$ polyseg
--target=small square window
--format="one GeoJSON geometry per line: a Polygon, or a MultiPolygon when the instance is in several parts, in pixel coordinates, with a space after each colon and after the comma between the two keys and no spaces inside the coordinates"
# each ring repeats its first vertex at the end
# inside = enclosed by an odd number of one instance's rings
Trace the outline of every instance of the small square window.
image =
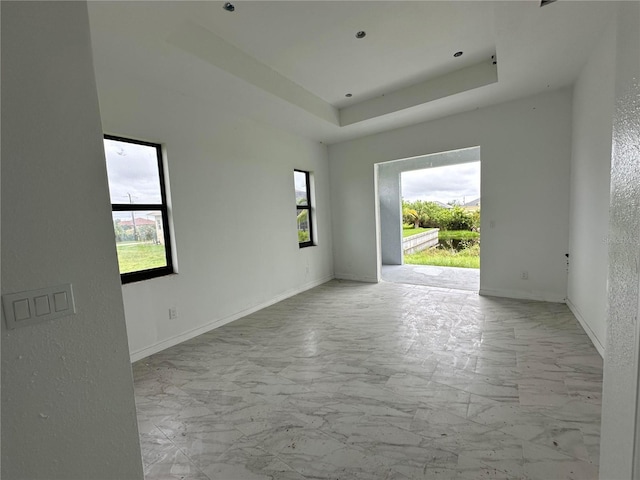
{"type": "Polygon", "coordinates": [[[310,172],[306,171],[294,170],[294,181],[296,204],[297,227],[298,241],[300,247],[314,246],[313,239],[314,228],[313,221],[313,211],[311,191],[311,183],[310,172]]]}
{"type": "Polygon", "coordinates": [[[127,283],[174,273],[171,252],[171,242],[168,226],[168,210],[165,186],[161,145],[105,135],[104,142],[114,230],[119,266],[122,282],[127,283]]]}

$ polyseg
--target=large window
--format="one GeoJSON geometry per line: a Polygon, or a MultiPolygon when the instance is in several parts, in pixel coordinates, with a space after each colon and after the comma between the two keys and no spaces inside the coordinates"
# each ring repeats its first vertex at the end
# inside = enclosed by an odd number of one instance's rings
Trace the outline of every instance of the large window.
{"type": "Polygon", "coordinates": [[[168,213],[161,148],[160,145],[123,138],[105,135],[104,142],[113,221],[119,266],[123,283],[138,281],[173,273],[170,238],[168,224],[168,213]]]}
{"type": "Polygon", "coordinates": [[[299,246],[302,247],[313,246],[313,228],[312,201],[310,177],[310,173],[306,171],[294,170],[294,180],[296,204],[298,238],[299,246]]]}

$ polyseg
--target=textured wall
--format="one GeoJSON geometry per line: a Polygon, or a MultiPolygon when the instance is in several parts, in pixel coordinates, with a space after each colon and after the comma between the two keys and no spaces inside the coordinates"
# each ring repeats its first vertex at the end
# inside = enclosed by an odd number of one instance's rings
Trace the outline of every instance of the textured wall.
{"type": "Polygon", "coordinates": [[[112,480],[142,479],[142,469],[122,299],[111,221],[100,121],[91,53],[86,3],[82,2],[2,2],[2,293],[10,293],[72,282],[78,314],[44,323],[8,331],[2,321],[2,479],[112,480]]]}
{"type": "Polygon", "coordinates": [[[609,246],[609,301],[603,391],[603,403],[600,477],[604,479],[624,479],[639,478],[640,470],[633,471],[634,443],[640,440],[636,438],[637,430],[639,333],[638,328],[640,277],[640,104],[640,2],[628,2],[620,6],[617,28],[615,107],[613,126],[613,152],[611,166],[611,192],[609,246]]]}

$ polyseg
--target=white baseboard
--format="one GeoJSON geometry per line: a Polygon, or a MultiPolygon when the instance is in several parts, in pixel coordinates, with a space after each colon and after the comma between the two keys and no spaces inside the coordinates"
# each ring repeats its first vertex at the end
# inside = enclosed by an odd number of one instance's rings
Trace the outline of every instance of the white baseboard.
{"type": "Polygon", "coordinates": [[[351,274],[341,273],[336,273],[334,276],[335,279],[352,281],[370,283],[379,283],[378,278],[374,277],[365,277],[351,274]]]}
{"type": "Polygon", "coordinates": [[[497,289],[480,289],[479,295],[484,296],[491,296],[516,299],[542,301],[556,303],[565,303],[565,298],[559,295],[546,292],[534,292],[513,290],[497,289]]]}
{"type": "Polygon", "coordinates": [[[588,324],[582,315],[577,307],[567,298],[566,303],[569,308],[578,321],[596,349],[603,359],[604,358],[605,348],[601,342],[593,331],[588,324]]]}
{"type": "Polygon", "coordinates": [[[281,294],[265,302],[253,306],[228,316],[214,320],[203,325],[149,346],[130,353],[130,358],[132,363],[142,359],[207,332],[260,310],[315,287],[323,284],[333,279],[332,275],[305,284],[297,288],[292,289],[281,294]]]}

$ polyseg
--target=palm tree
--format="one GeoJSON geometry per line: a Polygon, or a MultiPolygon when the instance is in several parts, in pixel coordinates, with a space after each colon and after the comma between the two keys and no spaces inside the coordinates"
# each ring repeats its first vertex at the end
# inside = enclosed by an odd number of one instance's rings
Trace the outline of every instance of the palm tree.
{"type": "Polygon", "coordinates": [[[415,209],[412,209],[407,207],[403,207],[403,218],[406,223],[413,223],[414,227],[414,228],[418,228],[419,226],[420,217],[418,213],[415,209]]]}

